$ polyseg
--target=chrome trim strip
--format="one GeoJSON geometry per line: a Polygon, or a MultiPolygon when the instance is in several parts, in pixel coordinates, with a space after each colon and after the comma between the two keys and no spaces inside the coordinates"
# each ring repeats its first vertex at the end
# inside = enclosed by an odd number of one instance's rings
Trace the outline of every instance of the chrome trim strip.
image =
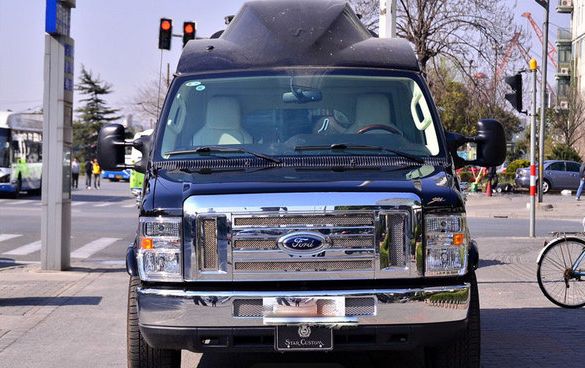
{"type": "Polygon", "coordinates": [[[408,289],[325,290],[315,291],[214,291],[188,291],[176,289],[137,288],[140,325],[183,328],[188,327],[218,327],[263,326],[263,317],[234,317],[233,302],[238,299],[286,298],[329,297],[376,297],[376,315],[349,317],[356,320],[358,325],[394,325],[459,321],[466,319],[470,301],[470,283],[461,285],[408,289]]]}

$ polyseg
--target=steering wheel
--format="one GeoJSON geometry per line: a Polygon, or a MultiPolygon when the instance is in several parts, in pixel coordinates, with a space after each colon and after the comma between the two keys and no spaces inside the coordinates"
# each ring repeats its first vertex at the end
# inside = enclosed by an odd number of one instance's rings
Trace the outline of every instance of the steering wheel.
{"type": "Polygon", "coordinates": [[[382,130],[395,134],[403,135],[403,133],[397,128],[393,126],[384,124],[372,124],[364,127],[360,129],[355,133],[357,134],[361,134],[374,130],[382,130]]]}

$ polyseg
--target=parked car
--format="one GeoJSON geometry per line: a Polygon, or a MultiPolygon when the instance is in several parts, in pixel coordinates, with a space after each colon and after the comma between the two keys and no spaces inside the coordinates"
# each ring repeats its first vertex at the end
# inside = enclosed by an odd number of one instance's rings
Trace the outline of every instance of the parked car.
{"type": "MultiPolygon", "coordinates": [[[[580,179],[579,172],[580,164],[574,161],[554,160],[548,160],[544,162],[543,193],[547,193],[551,190],[563,190],[565,189],[576,190],[580,183],[580,179]]],[[[517,169],[515,177],[515,183],[517,187],[524,188],[530,188],[530,168],[528,167],[517,169]]],[[[536,176],[538,180],[539,174],[537,165],[536,172],[536,176]]]]}

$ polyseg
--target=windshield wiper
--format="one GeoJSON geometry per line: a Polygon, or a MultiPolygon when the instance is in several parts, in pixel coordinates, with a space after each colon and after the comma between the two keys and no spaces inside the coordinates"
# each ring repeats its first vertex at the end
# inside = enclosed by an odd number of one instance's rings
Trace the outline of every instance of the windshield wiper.
{"type": "Polygon", "coordinates": [[[345,149],[354,150],[370,150],[385,151],[411,160],[422,165],[425,164],[424,159],[407,153],[380,146],[368,145],[357,145],[341,143],[337,143],[326,146],[295,146],[294,149],[296,151],[313,150],[347,150],[345,149]]]}
{"type": "Polygon", "coordinates": [[[281,160],[256,152],[250,151],[240,148],[236,148],[217,146],[202,146],[195,149],[181,150],[165,152],[165,155],[170,155],[168,156],[183,154],[190,154],[192,153],[203,154],[215,152],[232,153],[246,153],[262,159],[276,163],[281,163],[281,160]]]}

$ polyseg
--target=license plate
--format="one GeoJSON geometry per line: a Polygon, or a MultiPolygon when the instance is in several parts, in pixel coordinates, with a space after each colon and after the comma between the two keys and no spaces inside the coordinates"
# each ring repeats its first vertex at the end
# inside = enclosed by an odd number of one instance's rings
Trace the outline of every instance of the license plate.
{"type": "Polygon", "coordinates": [[[120,175],[116,175],[115,178],[120,179],[123,177],[120,175]]]}
{"type": "Polygon", "coordinates": [[[298,325],[294,326],[277,326],[276,329],[275,350],[280,351],[308,351],[331,350],[333,349],[333,334],[332,329],[326,327],[303,325],[298,325]]]}

